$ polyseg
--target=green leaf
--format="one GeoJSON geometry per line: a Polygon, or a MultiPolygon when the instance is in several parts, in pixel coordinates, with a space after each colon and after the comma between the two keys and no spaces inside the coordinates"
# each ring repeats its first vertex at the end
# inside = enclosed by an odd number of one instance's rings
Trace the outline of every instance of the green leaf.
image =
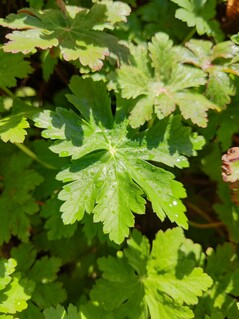
{"type": "MultiPolygon", "coordinates": [[[[32,292],[34,289],[34,283],[26,278],[22,279],[20,273],[15,273],[15,269],[17,265],[16,259],[11,258],[7,260],[1,259],[0,262],[0,313],[10,314],[14,314],[23,310],[27,308],[27,302],[31,297],[32,292]]],[[[6,315],[5,318],[12,318],[6,315]]],[[[0,315],[0,317],[4,318],[4,315],[0,315]]]]}
{"type": "Polygon", "coordinates": [[[56,198],[52,198],[47,201],[43,207],[41,211],[41,216],[42,216],[48,219],[47,220],[44,226],[48,231],[48,236],[49,240],[54,240],[62,238],[68,238],[72,236],[76,230],[77,225],[76,224],[70,225],[64,225],[62,219],[61,220],[60,207],[62,203],[61,201],[60,201],[56,198]]]}
{"type": "MultiPolygon", "coordinates": [[[[185,23],[175,18],[175,13],[177,6],[170,1],[166,0],[153,0],[149,2],[139,6],[136,11],[137,16],[140,16],[140,21],[143,21],[143,30],[147,38],[151,38],[155,33],[159,32],[163,32],[167,33],[170,37],[178,42],[182,42],[188,33],[188,29],[185,23]]],[[[132,17],[134,13],[129,16],[132,17]]]]}
{"type": "Polygon", "coordinates": [[[148,49],[144,46],[131,47],[132,61],[128,64],[122,64],[121,68],[117,71],[117,75],[116,79],[121,90],[122,98],[133,99],[131,106],[130,123],[132,127],[136,128],[143,124],[145,121],[150,120],[154,113],[161,119],[173,113],[178,105],[182,115],[186,119],[191,119],[192,122],[200,126],[205,127],[207,123],[207,109],[217,109],[217,106],[201,94],[196,93],[194,89],[206,83],[206,75],[202,70],[183,64],[183,57],[179,54],[177,49],[167,35],[163,33],[158,33],[152,38],[152,42],[148,44],[148,49]]]}
{"type": "Polygon", "coordinates": [[[199,35],[205,34],[205,33],[209,36],[213,36],[218,40],[223,38],[223,36],[218,23],[214,19],[216,15],[216,0],[205,0],[201,1],[193,0],[170,0],[177,4],[181,8],[176,10],[176,18],[183,21],[187,23],[188,27],[195,27],[199,35]]]}
{"type": "Polygon", "coordinates": [[[95,3],[91,9],[86,9],[73,6],[66,6],[66,12],[55,9],[51,9],[43,11],[39,11],[32,9],[23,9],[17,14],[9,14],[6,18],[0,20],[2,26],[18,30],[6,35],[9,40],[4,46],[4,52],[21,52],[25,54],[35,52],[37,47],[45,50],[51,48],[58,47],[64,59],[68,61],[79,59],[83,66],[88,66],[93,70],[98,70],[102,68],[105,57],[110,55],[119,57],[127,52],[126,47],[120,44],[117,38],[112,35],[105,32],[104,29],[114,29],[117,24],[122,21],[126,21],[126,16],[130,14],[130,9],[128,5],[121,2],[114,2],[106,0],[99,3],[95,3]]]}
{"type": "Polygon", "coordinates": [[[43,180],[40,175],[29,167],[31,163],[31,159],[23,153],[16,153],[9,157],[4,156],[4,158],[1,157],[0,166],[0,173],[3,178],[3,188],[0,200],[0,218],[1,220],[0,243],[8,242],[12,234],[25,241],[27,240],[30,234],[30,223],[29,216],[37,212],[38,210],[38,206],[34,197],[33,196],[33,192],[36,186],[40,184],[43,180]]]}
{"type": "Polygon", "coordinates": [[[182,185],[174,180],[174,175],[148,162],[152,161],[162,163],[171,166],[183,167],[188,166],[186,156],[191,156],[195,154],[194,149],[200,149],[202,140],[195,136],[190,135],[190,129],[183,127],[180,121],[180,117],[171,117],[155,124],[151,129],[138,133],[127,126],[127,120],[120,122],[121,111],[116,111],[115,124],[110,106],[110,101],[103,84],[95,83],[89,78],[84,80],[79,77],[73,77],[70,85],[73,95],[68,95],[68,98],[81,113],[82,117],[71,111],[59,108],[54,112],[45,111],[35,118],[36,126],[45,128],[42,136],[58,140],[50,149],[61,156],[71,156],[74,160],[70,166],[57,175],[57,179],[68,183],[59,194],[59,199],[65,201],[60,209],[62,213],[63,222],[67,224],[72,223],[83,218],[85,212],[94,214],[94,222],[104,222],[104,233],[109,233],[110,239],[120,244],[128,236],[129,230],[134,224],[133,213],[144,214],[145,196],[152,202],[153,209],[162,221],[167,215],[171,221],[176,222],[181,226],[187,228],[187,220],[184,214],[185,209],[180,199],[186,195],[182,185]]]}
{"type": "Polygon", "coordinates": [[[102,307],[95,303],[88,303],[88,304],[81,306],[80,311],[81,317],[79,318],[84,319],[94,319],[98,317],[100,318],[109,319],[119,319],[118,315],[117,318],[115,312],[111,312],[107,311],[102,307]]]}
{"type": "Polygon", "coordinates": [[[52,307],[45,310],[44,311],[44,318],[47,319],[78,319],[82,317],[79,317],[79,314],[76,307],[70,304],[67,310],[65,310],[63,306],[59,305],[55,308],[52,307]]]}
{"type": "Polygon", "coordinates": [[[132,236],[128,241],[128,248],[124,249],[123,256],[103,258],[99,259],[99,267],[103,273],[102,278],[98,279],[91,293],[91,298],[96,301],[108,311],[112,311],[121,318],[150,318],[155,319],[160,318],[165,319],[178,318],[193,318],[193,313],[188,306],[189,305],[198,303],[198,297],[212,285],[212,280],[202,269],[196,266],[196,260],[194,250],[198,250],[191,242],[188,254],[185,254],[184,249],[186,242],[182,230],[178,228],[174,228],[165,232],[160,231],[153,242],[151,253],[148,240],[136,231],[132,232],[132,236]]]}
{"type": "Polygon", "coordinates": [[[0,87],[4,88],[9,87],[7,88],[16,86],[17,82],[17,78],[23,79],[23,78],[27,77],[28,74],[32,73],[33,70],[29,63],[30,62],[24,61],[24,57],[23,54],[13,54],[4,52],[0,48],[0,87]]]}
{"type": "Polygon", "coordinates": [[[36,260],[36,252],[31,244],[22,244],[16,248],[12,249],[12,255],[17,260],[19,265],[17,268],[26,278],[35,284],[35,288],[32,294],[31,301],[40,309],[44,309],[48,307],[55,306],[64,301],[66,297],[66,293],[62,287],[62,283],[57,281],[57,274],[59,270],[62,263],[60,259],[55,257],[49,257],[45,256],[36,260]],[[26,257],[28,262],[23,263],[26,257]]]}
{"type": "Polygon", "coordinates": [[[2,259],[0,261],[0,290],[4,289],[9,283],[11,280],[11,275],[15,270],[15,268],[17,264],[15,260],[11,258],[7,261],[2,259]]]}
{"type": "Polygon", "coordinates": [[[232,319],[238,316],[237,298],[239,294],[238,285],[238,258],[234,252],[233,246],[229,243],[225,243],[219,246],[215,250],[211,249],[208,249],[208,257],[206,269],[207,273],[212,277],[213,281],[213,285],[207,292],[198,305],[195,310],[196,318],[205,317],[205,313],[212,315],[212,318],[218,318],[214,315],[219,311],[224,316],[221,318],[227,318],[232,319]]]}

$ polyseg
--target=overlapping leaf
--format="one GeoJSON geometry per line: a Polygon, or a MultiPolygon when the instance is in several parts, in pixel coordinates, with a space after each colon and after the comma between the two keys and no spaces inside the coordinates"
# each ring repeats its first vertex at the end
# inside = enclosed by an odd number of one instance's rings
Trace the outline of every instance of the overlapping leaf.
{"type": "Polygon", "coordinates": [[[203,273],[202,268],[197,267],[197,263],[198,247],[191,242],[189,246],[183,235],[182,229],[175,228],[164,232],[160,231],[153,242],[151,253],[150,248],[149,241],[138,232],[133,232],[132,238],[128,240],[128,247],[123,252],[123,256],[103,258],[99,260],[99,266],[103,273],[102,278],[98,279],[91,293],[92,300],[97,301],[105,310],[112,311],[116,314],[116,318],[138,318],[145,319],[150,318],[154,319],[189,318],[193,318],[193,313],[188,306],[198,304],[198,297],[212,285],[212,280],[207,274],[203,273]]]}
{"type": "Polygon", "coordinates": [[[208,73],[206,92],[207,97],[221,108],[230,103],[230,96],[235,95],[236,93],[236,86],[229,75],[232,74],[239,75],[239,62],[238,64],[239,47],[230,41],[222,42],[213,46],[212,42],[208,41],[193,39],[186,43],[186,47],[190,50],[184,50],[180,52],[183,61],[193,64],[208,73]]]}
{"type": "Polygon", "coordinates": [[[37,212],[38,206],[32,194],[35,187],[43,181],[42,177],[35,171],[29,168],[32,159],[21,153],[16,153],[9,157],[7,156],[1,157],[0,166],[0,173],[3,183],[3,189],[0,198],[0,218],[1,222],[0,229],[0,243],[8,242],[12,234],[23,240],[27,240],[30,233],[30,223],[29,216],[37,212]]]}
{"type": "Polygon", "coordinates": [[[195,27],[199,35],[206,34],[210,36],[214,36],[218,40],[222,39],[223,37],[222,33],[220,29],[219,24],[215,19],[216,11],[216,0],[204,0],[200,1],[194,0],[170,0],[177,4],[180,8],[176,10],[175,17],[187,23],[188,27],[195,27]]]}
{"type": "Polygon", "coordinates": [[[100,69],[106,56],[113,54],[115,56],[123,56],[126,52],[126,48],[118,42],[117,38],[103,31],[105,29],[113,29],[120,21],[126,21],[126,17],[130,12],[130,8],[126,4],[119,2],[114,2],[106,0],[99,3],[95,3],[90,10],[74,6],[64,6],[63,10],[51,9],[43,11],[38,11],[34,9],[23,9],[17,14],[11,14],[4,19],[0,20],[2,26],[18,30],[8,34],[7,37],[10,40],[4,46],[4,52],[21,52],[25,54],[35,52],[36,48],[46,49],[58,47],[64,59],[68,61],[79,59],[83,66],[88,66],[94,70],[100,69]]]}
{"type": "Polygon", "coordinates": [[[74,76],[69,86],[74,94],[66,96],[81,113],[82,117],[70,110],[59,108],[55,112],[45,111],[35,118],[36,126],[44,128],[43,137],[57,140],[50,149],[61,156],[72,156],[73,161],[70,166],[58,174],[57,178],[68,183],[59,194],[59,199],[65,201],[61,208],[64,223],[73,223],[77,220],[81,220],[85,212],[94,214],[94,221],[104,223],[104,233],[109,233],[111,239],[119,243],[128,235],[129,230],[134,224],[133,212],[140,214],[144,213],[145,198],[152,202],[153,209],[160,219],[164,220],[165,216],[183,227],[187,227],[187,220],[184,214],[185,209],[179,198],[185,197],[185,192],[181,184],[175,181],[172,173],[154,165],[148,161],[160,162],[170,166],[184,167],[188,165],[186,157],[196,154],[194,150],[201,148],[202,142],[201,138],[189,134],[191,129],[181,126],[180,117],[175,116],[160,121],[151,128],[140,133],[131,129],[127,125],[127,120],[120,121],[122,109],[116,111],[115,122],[112,114],[110,100],[103,84],[94,82],[90,79],[84,79],[74,76]]]}
{"type": "Polygon", "coordinates": [[[182,64],[181,58],[173,46],[172,42],[166,34],[158,33],[152,38],[152,42],[147,46],[132,47],[131,52],[133,57],[131,64],[124,64],[117,73],[117,80],[122,91],[122,96],[128,99],[130,98],[135,99],[132,103],[133,107],[130,117],[130,123],[133,127],[137,127],[141,125],[146,121],[151,119],[153,113],[156,113],[159,119],[163,118],[175,111],[176,106],[178,106],[184,119],[191,119],[192,122],[200,126],[205,127],[207,122],[207,110],[216,108],[215,104],[211,102],[201,94],[194,92],[196,88],[206,83],[206,74],[201,70],[182,64]]]}

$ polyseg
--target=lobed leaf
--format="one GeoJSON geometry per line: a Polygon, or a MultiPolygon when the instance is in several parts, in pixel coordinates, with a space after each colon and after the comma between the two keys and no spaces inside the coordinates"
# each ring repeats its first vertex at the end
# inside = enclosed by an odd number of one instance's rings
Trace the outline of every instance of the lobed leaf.
{"type": "Polygon", "coordinates": [[[124,56],[127,52],[126,47],[120,44],[117,38],[112,35],[105,32],[104,29],[114,29],[117,24],[122,21],[126,21],[126,16],[130,14],[130,9],[128,5],[120,2],[114,2],[106,0],[99,3],[94,3],[91,9],[86,9],[74,6],[65,6],[66,12],[55,9],[51,9],[43,11],[39,11],[35,9],[23,9],[17,14],[10,14],[4,19],[0,19],[0,23],[2,26],[18,30],[10,33],[6,36],[9,41],[4,45],[4,51],[14,53],[21,52],[25,54],[34,53],[38,47],[43,50],[58,47],[64,59],[68,61],[79,59],[83,66],[88,66],[93,70],[98,70],[102,68],[105,57],[111,55],[119,57],[124,56]]]}
{"type": "Polygon", "coordinates": [[[199,67],[205,71],[208,75],[206,90],[207,97],[222,109],[231,102],[231,96],[236,95],[236,87],[229,74],[234,74],[238,75],[238,73],[234,70],[234,66],[237,66],[236,61],[239,51],[239,47],[234,44],[230,41],[222,42],[213,46],[212,42],[208,41],[191,39],[190,41],[186,43],[186,46],[190,51],[185,50],[183,54],[183,61],[192,64],[199,67]]]}
{"type": "Polygon", "coordinates": [[[7,88],[16,86],[17,82],[17,78],[21,79],[26,78],[28,74],[32,73],[33,70],[29,62],[25,61],[24,60],[24,56],[21,54],[13,54],[4,52],[1,48],[0,53],[0,87],[3,88],[7,88]],[[16,67],[17,64],[17,69],[16,67]]]}
{"type": "Polygon", "coordinates": [[[184,54],[182,58],[177,49],[167,35],[163,33],[158,33],[152,39],[151,43],[148,44],[148,50],[145,46],[131,47],[132,61],[128,64],[123,64],[117,72],[116,80],[121,90],[122,98],[132,99],[130,111],[130,125],[134,128],[138,127],[152,118],[155,113],[159,119],[166,117],[175,111],[177,105],[183,117],[202,127],[206,127],[207,121],[207,111],[210,109],[219,109],[216,105],[201,94],[195,92],[195,89],[202,85],[206,84],[206,75],[203,71],[187,65],[181,62],[186,62],[189,57],[184,54]]]}
{"type": "Polygon", "coordinates": [[[176,12],[175,16],[180,20],[186,22],[189,27],[195,27],[199,35],[206,34],[210,36],[214,36],[218,40],[222,38],[223,36],[218,23],[214,20],[216,13],[216,0],[205,0],[201,1],[193,0],[171,0],[180,7],[176,12]]]}
{"type": "Polygon", "coordinates": [[[26,278],[21,279],[20,273],[15,273],[16,268],[17,264],[16,259],[11,258],[7,260],[1,259],[0,262],[0,313],[6,314],[1,316],[7,318],[12,318],[7,314],[14,314],[22,311],[27,308],[27,302],[31,297],[32,292],[34,289],[34,283],[26,278]]]}
{"type": "Polygon", "coordinates": [[[106,311],[112,311],[121,318],[150,318],[154,319],[159,318],[167,319],[176,318],[193,318],[193,314],[188,305],[198,303],[198,297],[212,285],[212,280],[201,268],[195,267],[196,259],[194,253],[194,246],[191,242],[191,257],[187,256],[182,253],[185,240],[182,230],[178,228],[174,228],[165,232],[160,231],[153,242],[152,247],[152,251],[150,252],[148,240],[136,231],[132,232],[132,236],[128,241],[128,248],[124,249],[123,256],[103,258],[99,259],[99,266],[103,273],[102,278],[98,279],[91,293],[91,299],[97,301],[106,311]]]}
{"type": "Polygon", "coordinates": [[[103,84],[94,83],[90,78],[84,80],[79,77],[73,77],[70,84],[70,88],[73,94],[67,96],[69,100],[83,116],[79,116],[73,111],[59,108],[54,112],[44,111],[35,117],[36,126],[44,128],[43,136],[57,140],[51,147],[52,151],[62,156],[71,156],[73,161],[70,165],[57,175],[57,179],[67,183],[59,194],[59,199],[64,202],[60,209],[62,213],[63,223],[70,224],[82,219],[85,212],[93,214],[95,222],[103,222],[103,228],[113,241],[120,243],[128,236],[130,227],[134,226],[134,218],[133,213],[144,214],[145,197],[152,202],[153,209],[162,221],[167,215],[171,221],[176,222],[183,227],[187,228],[187,220],[184,214],[185,209],[180,199],[186,195],[182,185],[174,180],[174,175],[150,163],[152,161],[172,166],[183,167],[188,166],[186,156],[191,156],[195,154],[195,150],[201,147],[200,138],[191,135],[189,128],[183,127],[180,121],[180,117],[171,117],[155,124],[152,128],[140,133],[129,128],[127,120],[123,119],[121,111],[117,109],[114,121],[110,105],[110,101],[103,84]],[[90,93],[94,91],[94,96],[90,93]]]}

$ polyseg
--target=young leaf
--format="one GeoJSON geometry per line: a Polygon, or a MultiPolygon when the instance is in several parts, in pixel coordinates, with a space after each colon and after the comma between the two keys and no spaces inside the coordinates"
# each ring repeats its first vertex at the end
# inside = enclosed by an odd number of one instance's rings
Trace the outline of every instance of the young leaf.
{"type": "Polygon", "coordinates": [[[70,166],[57,175],[58,179],[68,183],[59,194],[59,199],[65,202],[61,207],[63,222],[68,224],[82,219],[85,212],[94,214],[94,221],[104,223],[104,232],[110,234],[110,238],[120,244],[128,234],[130,229],[134,224],[133,212],[140,214],[144,214],[145,196],[152,202],[153,209],[160,219],[164,220],[167,215],[171,221],[187,229],[187,220],[184,214],[185,209],[179,198],[185,197],[185,191],[180,183],[176,182],[173,175],[165,170],[150,163],[149,161],[159,162],[171,166],[183,167],[187,166],[187,160],[185,156],[190,156],[194,154],[194,149],[200,149],[202,140],[195,136],[191,136],[189,128],[184,128],[180,122],[180,117],[173,117],[160,121],[151,128],[141,133],[136,132],[127,126],[127,120],[119,121],[120,111],[116,113],[115,123],[111,110],[110,100],[103,84],[95,83],[89,78],[84,80],[79,77],[73,77],[70,84],[73,95],[67,95],[69,99],[81,113],[82,117],[71,111],[59,108],[54,112],[45,111],[35,118],[36,126],[45,128],[42,136],[58,140],[50,149],[61,156],[71,156],[74,160],[70,166]]]}
{"type": "Polygon", "coordinates": [[[74,6],[65,6],[66,12],[55,9],[51,9],[44,11],[38,11],[34,9],[26,9],[17,14],[11,14],[4,19],[0,19],[0,24],[5,27],[21,31],[14,31],[6,36],[9,40],[4,46],[4,52],[21,52],[25,54],[35,52],[37,47],[45,50],[50,48],[59,47],[63,57],[67,61],[79,59],[83,66],[88,66],[93,70],[98,70],[102,68],[105,57],[112,54],[119,57],[127,52],[126,48],[118,42],[117,38],[103,31],[105,29],[114,29],[117,24],[121,21],[126,21],[126,16],[130,14],[130,9],[128,5],[121,2],[114,2],[106,0],[99,3],[95,3],[91,9],[85,9],[74,6]]]}
{"type": "Polygon", "coordinates": [[[239,52],[239,47],[234,44],[230,41],[222,42],[213,46],[212,42],[209,41],[192,39],[184,45],[191,51],[182,51],[182,58],[184,62],[193,64],[206,72],[208,75],[206,90],[206,94],[208,98],[222,109],[224,107],[231,102],[230,97],[236,94],[236,86],[231,79],[230,74],[239,75],[238,68],[237,59],[239,52]]]}
{"type": "Polygon", "coordinates": [[[195,92],[194,89],[206,83],[205,73],[201,70],[185,65],[181,63],[181,58],[172,42],[166,34],[158,33],[152,38],[152,42],[148,44],[148,52],[146,46],[131,47],[132,60],[131,64],[123,64],[121,68],[117,71],[117,81],[122,91],[121,93],[124,98],[132,98],[132,110],[130,116],[130,124],[135,128],[143,124],[146,120],[150,120],[154,112],[160,120],[175,111],[176,106],[178,106],[184,119],[191,119],[192,122],[200,126],[205,127],[207,123],[207,115],[206,113],[208,109],[217,109],[216,105],[209,101],[201,94],[195,92]]]}
{"type": "Polygon", "coordinates": [[[103,273],[102,278],[98,279],[91,293],[91,298],[96,301],[108,311],[112,311],[121,318],[149,318],[156,319],[160,318],[165,319],[178,318],[193,318],[193,313],[188,306],[194,304],[198,304],[198,297],[212,285],[212,280],[201,268],[197,267],[194,252],[194,245],[191,243],[190,251],[187,256],[184,252],[185,239],[182,230],[178,228],[174,228],[165,232],[160,231],[153,242],[151,253],[148,240],[136,231],[133,232],[132,236],[128,241],[128,247],[123,252],[123,256],[115,258],[111,256],[107,258],[104,257],[99,260],[99,266],[103,273]]]}

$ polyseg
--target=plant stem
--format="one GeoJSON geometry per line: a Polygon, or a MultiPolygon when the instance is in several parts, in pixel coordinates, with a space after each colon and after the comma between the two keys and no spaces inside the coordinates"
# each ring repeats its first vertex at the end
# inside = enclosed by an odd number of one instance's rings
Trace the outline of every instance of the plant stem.
{"type": "Polygon", "coordinates": [[[191,39],[196,32],[196,27],[194,27],[185,38],[182,42],[181,45],[184,45],[187,41],[191,39]]]}
{"type": "Polygon", "coordinates": [[[22,151],[34,160],[36,161],[45,167],[49,169],[56,169],[56,167],[52,166],[52,165],[40,160],[35,153],[30,150],[26,145],[18,143],[15,143],[16,146],[22,151]]]}
{"type": "Polygon", "coordinates": [[[207,215],[204,211],[197,206],[192,203],[187,201],[185,204],[187,208],[188,207],[190,209],[191,209],[197,213],[202,217],[209,222],[212,222],[213,221],[211,217],[207,215]]]}
{"type": "Polygon", "coordinates": [[[193,227],[206,229],[207,228],[216,228],[224,225],[224,223],[222,222],[216,222],[205,224],[198,223],[191,221],[187,222],[189,223],[189,225],[193,226],[193,227]]]}
{"type": "Polygon", "coordinates": [[[15,97],[14,93],[11,92],[8,88],[4,87],[0,87],[1,89],[2,90],[9,96],[14,99],[15,97]]]}

